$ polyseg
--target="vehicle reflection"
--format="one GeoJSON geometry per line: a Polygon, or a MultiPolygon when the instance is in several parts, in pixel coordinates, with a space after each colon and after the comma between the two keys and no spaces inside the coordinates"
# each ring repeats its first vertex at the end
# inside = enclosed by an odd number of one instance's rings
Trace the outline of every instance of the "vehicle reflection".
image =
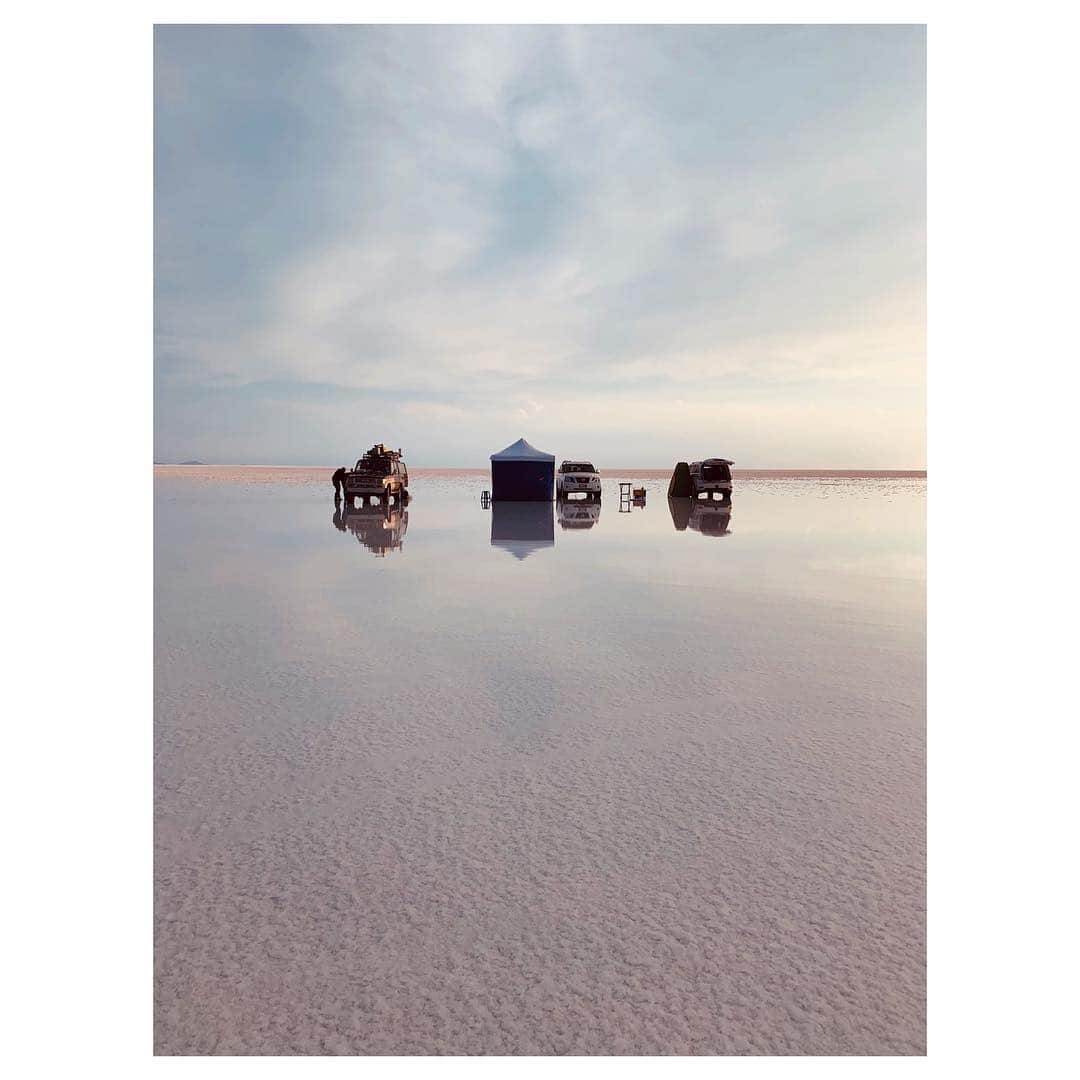
{"type": "Polygon", "coordinates": [[[333,524],[339,531],[352,533],[360,543],[378,557],[384,557],[389,551],[402,549],[403,541],[408,525],[408,510],[403,506],[380,504],[346,507],[336,506],[333,517],[333,524]]]}
{"type": "Polygon", "coordinates": [[[576,529],[591,529],[598,522],[602,503],[582,500],[560,500],[558,504],[558,516],[560,527],[565,530],[576,529]]]}
{"type": "Polygon", "coordinates": [[[674,527],[678,531],[685,531],[688,527],[708,536],[730,536],[731,501],[703,500],[693,500],[689,498],[669,498],[668,503],[674,527]]]}
{"type": "Polygon", "coordinates": [[[554,523],[553,506],[550,501],[538,502],[520,502],[494,501],[491,505],[491,545],[509,551],[515,558],[524,559],[538,550],[554,546],[554,523]]]}

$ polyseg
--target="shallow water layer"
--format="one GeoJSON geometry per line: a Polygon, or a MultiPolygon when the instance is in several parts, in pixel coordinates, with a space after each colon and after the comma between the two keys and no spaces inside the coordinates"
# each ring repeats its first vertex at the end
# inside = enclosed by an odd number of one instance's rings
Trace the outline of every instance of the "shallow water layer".
{"type": "Polygon", "coordinates": [[[618,476],[605,476],[601,506],[481,507],[484,474],[417,471],[407,508],[335,513],[327,470],[159,469],[155,478],[155,1048],[163,1054],[851,1054],[925,1053],[925,480],[917,478],[738,478],[731,509],[668,505],[665,478],[647,477],[645,506],[620,505],[618,476]]]}

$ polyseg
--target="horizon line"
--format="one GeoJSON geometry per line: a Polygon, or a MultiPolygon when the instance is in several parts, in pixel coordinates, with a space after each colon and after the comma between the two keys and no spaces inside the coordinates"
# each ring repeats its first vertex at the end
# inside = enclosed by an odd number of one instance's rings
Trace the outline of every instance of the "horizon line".
{"type": "MultiPolygon", "coordinates": [[[[850,473],[892,475],[926,475],[927,467],[873,467],[851,466],[842,467],[784,466],[734,466],[732,473],[773,473],[838,474],[850,473]]],[[[337,466],[330,464],[262,463],[243,462],[239,463],[205,462],[195,460],[186,462],[153,461],[153,467],[178,468],[267,468],[290,469],[327,469],[333,471],[337,466]]],[[[436,470],[449,470],[465,472],[488,472],[489,465],[440,465],[425,464],[409,466],[413,471],[436,470]]],[[[597,470],[598,474],[640,471],[660,472],[672,469],[670,465],[639,465],[630,466],[606,466],[597,470]]]]}

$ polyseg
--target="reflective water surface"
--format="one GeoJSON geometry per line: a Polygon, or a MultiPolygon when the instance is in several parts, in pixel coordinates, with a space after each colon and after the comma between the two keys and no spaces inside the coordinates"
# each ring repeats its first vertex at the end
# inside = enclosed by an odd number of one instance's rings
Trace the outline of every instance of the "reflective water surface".
{"type": "Polygon", "coordinates": [[[602,503],[480,504],[485,476],[416,470],[406,507],[334,508],[328,470],[157,469],[155,527],[155,1044],[160,1053],[924,1053],[925,480],[915,479],[738,479],[730,506],[666,499],[666,478],[645,478],[645,505],[620,503],[617,475],[605,475],[602,503]]]}

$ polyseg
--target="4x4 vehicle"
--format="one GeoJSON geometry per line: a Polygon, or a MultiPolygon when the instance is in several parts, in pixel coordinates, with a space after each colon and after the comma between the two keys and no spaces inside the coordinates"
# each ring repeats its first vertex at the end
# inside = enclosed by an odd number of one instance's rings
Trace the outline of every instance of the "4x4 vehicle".
{"type": "Polygon", "coordinates": [[[576,529],[590,529],[598,522],[601,508],[600,503],[587,500],[560,500],[558,504],[558,518],[561,528],[565,530],[576,529]]]}
{"type": "Polygon", "coordinates": [[[730,501],[719,503],[713,500],[703,501],[693,504],[688,523],[689,527],[705,535],[714,536],[725,536],[730,534],[731,506],[730,501]]]}
{"type": "Polygon", "coordinates": [[[384,444],[376,444],[357,461],[355,467],[346,473],[343,486],[346,504],[352,506],[358,496],[365,505],[371,497],[388,503],[392,496],[399,505],[407,498],[408,474],[406,466],[401,457],[401,450],[394,451],[386,448],[384,444]]]}
{"type": "Polygon", "coordinates": [[[674,527],[678,531],[685,531],[688,527],[708,536],[725,536],[730,534],[730,524],[732,509],[730,498],[722,502],[715,500],[693,500],[683,497],[669,497],[668,503],[674,527]]]}
{"type": "Polygon", "coordinates": [[[590,499],[601,499],[601,480],[593,465],[587,462],[573,461],[562,461],[556,475],[556,486],[557,498],[562,499],[573,493],[581,493],[590,499]]]}
{"type": "Polygon", "coordinates": [[[721,500],[729,501],[732,493],[732,477],[730,467],[734,462],[728,459],[713,458],[690,463],[689,467],[691,483],[690,497],[696,499],[703,493],[710,499],[717,494],[721,500]]]}
{"type": "Polygon", "coordinates": [[[361,544],[378,557],[384,557],[388,552],[402,549],[404,537],[407,530],[409,513],[403,505],[375,504],[356,508],[347,506],[343,513],[340,507],[335,508],[333,524],[341,532],[350,531],[361,544]]]}

